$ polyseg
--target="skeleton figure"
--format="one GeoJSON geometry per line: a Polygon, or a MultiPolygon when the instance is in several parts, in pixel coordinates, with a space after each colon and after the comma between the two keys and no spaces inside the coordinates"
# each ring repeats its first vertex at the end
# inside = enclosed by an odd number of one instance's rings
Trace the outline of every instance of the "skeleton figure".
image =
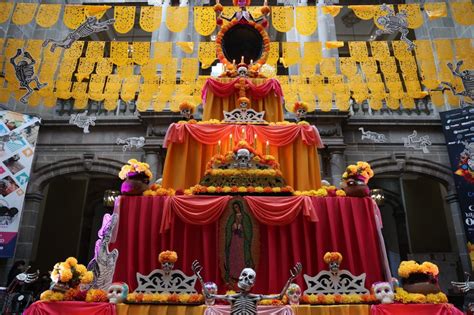
{"type": "Polygon", "coordinates": [[[457,62],[455,70],[453,68],[453,64],[449,63],[447,64],[453,75],[461,78],[464,89],[463,92],[456,91],[456,89],[451,83],[442,81],[441,84],[445,85],[452,91],[454,95],[459,96],[466,97],[470,98],[472,102],[461,102],[461,104],[466,103],[470,105],[474,105],[474,70],[469,70],[459,71],[463,63],[463,59],[457,62]]]}
{"type": "Polygon", "coordinates": [[[211,294],[206,290],[203,279],[201,275],[202,267],[197,260],[192,263],[192,269],[200,281],[206,298],[213,298],[228,301],[231,305],[230,315],[253,315],[257,314],[257,302],[264,299],[282,299],[292,281],[301,273],[302,267],[301,263],[297,263],[290,271],[290,277],[279,295],[263,295],[250,293],[251,290],[255,283],[256,277],[256,272],[250,268],[243,269],[239,277],[238,284],[239,292],[232,295],[223,295],[211,294]]]}
{"type": "Polygon", "coordinates": [[[36,62],[29,53],[25,51],[24,54],[21,49],[18,49],[16,55],[10,59],[10,63],[14,66],[16,76],[20,83],[20,87],[23,87],[27,89],[27,93],[19,100],[23,103],[26,104],[30,95],[33,93],[33,89],[30,87],[30,83],[35,80],[38,90],[48,85],[45,83],[40,83],[38,78],[35,73],[34,66],[36,62]],[[16,60],[22,53],[25,58],[30,60],[22,60],[16,64],[16,60]]]}
{"type": "Polygon", "coordinates": [[[72,114],[68,124],[72,124],[78,126],[79,128],[83,128],[83,132],[86,133],[90,133],[89,126],[95,126],[95,121],[97,118],[93,116],[87,116],[88,111],[78,114],[72,114]]]}
{"type": "Polygon", "coordinates": [[[376,143],[383,143],[387,142],[386,136],[383,134],[378,133],[371,131],[365,131],[363,127],[358,128],[361,132],[362,133],[361,140],[366,140],[364,139],[370,140],[376,143]]]}
{"type": "Polygon", "coordinates": [[[174,268],[174,263],[172,262],[166,261],[161,264],[162,270],[163,270],[165,275],[169,276],[171,272],[174,268]]]}
{"type": "Polygon", "coordinates": [[[407,15],[406,11],[402,11],[396,14],[390,7],[385,4],[381,5],[381,10],[382,10],[388,13],[388,15],[377,18],[377,22],[384,28],[381,30],[377,30],[375,35],[379,36],[383,34],[393,34],[398,31],[402,34],[400,39],[406,42],[408,46],[407,50],[413,50],[415,47],[414,43],[406,37],[409,33],[408,26],[407,15]]]}
{"type": "Polygon", "coordinates": [[[234,158],[235,162],[236,160],[235,167],[238,168],[242,169],[245,168],[250,168],[251,166],[251,160],[253,156],[248,149],[239,149],[235,155],[234,158]]]}
{"type": "Polygon", "coordinates": [[[185,108],[180,111],[180,113],[181,115],[188,120],[193,119],[192,110],[188,108],[185,108]]]}
{"type": "Polygon", "coordinates": [[[304,108],[300,108],[298,109],[297,109],[295,114],[297,121],[301,121],[302,120],[306,117],[307,112],[304,108]]]}
{"type": "Polygon", "coordinates": [[[428,148],[432,143],[430,139],[429,135],[421,136],[417,137],[417,132],[415,129],[412,134],[406,137],[407,138],[403,137],[404,143],[404,147],[408,148],[412,148],[416,150],[421,150],[426,154],[430,152],[428,148]]]}
{"type": "MultiPolygon", "coordinates": [[[[247,11],[246,4],[246,0],[238,0],[236,5],[240,7],[240,11],[234,13],[230,18],[225,16],[221,13],[219,17],[226,20],[230,22],[234,19],[236,19],[241,22],[247,23],[251,22],[255,22],[258,23],[264,20],[265,19],[264,15],[257,18],[254,18],[251,13],[247,11]]],[[[264,1],[264,6],[266,6],[268,1],[264,1]]]]}
{"type": "Polygon", "coordinates": [[[393,287],[391,283],[387,282],[377,282],[372,285],[372,289],[375,296],[382,304],[390,304],[394,302],[394,296],[393,287]]]}
{"type": "Polygon", "coordinates": [[[115,304],[123,303],[126,300],[129,290],[128,284],[121,282],[118,283],[112,283],[108,289],[108,293],[107,296],[109,300],[110,303],[115,304]]]}
{"type": "Polygon", "coordinates": [[[122,149],[123,151],[124,152],[128,150],[132,150],[134,148],[139,149],[143,147],[145,143],[145,138],[143,137],[131,137],[125,139],[117,138],[117,142],[116,140],[117,145],[123,145],[122,149]]]}
{"type": "Polygon", "coordinates": [[[94,275],[93,281],[90,286],[94,288],[99,288],[104,290],[108,289],[111,283],[115,269],[115,265],[119,254],[117,249],[115,249],[110,252],[108,246],[111,241],[113,231],[118,221],[118,215],[116,214],[110,215],[105,213],[102,226],[98,233],[99,238],[96,242],[94,258],[89,263],[87,269],[92,271],[94,275]]]}
{"type": "Polygon", "coordinates": [[[89,36],[94,33],[105,31],[109,29],[109,25],[111,25],[116,21],[113,19],[107,20],[103,22],[99,22],[96,16],[90,16],[75,30],[68,34],[65,39],[59,40],[48,39],[43,42],[42,46],[45,47],[51,42],[53,43],[50,49],[51,52],[54,52],[57,47],[61,47],[65,49],[69,49],[73,43],[82,38],[89,36]]]}

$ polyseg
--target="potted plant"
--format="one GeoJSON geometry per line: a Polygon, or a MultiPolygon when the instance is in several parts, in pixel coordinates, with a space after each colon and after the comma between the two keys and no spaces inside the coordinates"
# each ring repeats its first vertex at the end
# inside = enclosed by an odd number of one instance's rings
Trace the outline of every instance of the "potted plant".
{"type": "Polygon", "coordinates": [[[343,184],[342,182],[342,187],[348,196],[355,197],[364,197],[369,196],[370,189],[367,184],[370,178],[374,177],[374,173],[368,163],[359,161],[356,165],[349,165],[346,169],[342,176],[343,184]]]}
{"type": "Polygon", "coordinates": [[[145,163],[140,162],[135,159],[130,159],[127,164],[123,166],[118,176],[124,181],[121,187],[121,193],[125,195],[142,195],[143,192],[148,189],[148,185],[152,176],[149,165],[145,163]]]}

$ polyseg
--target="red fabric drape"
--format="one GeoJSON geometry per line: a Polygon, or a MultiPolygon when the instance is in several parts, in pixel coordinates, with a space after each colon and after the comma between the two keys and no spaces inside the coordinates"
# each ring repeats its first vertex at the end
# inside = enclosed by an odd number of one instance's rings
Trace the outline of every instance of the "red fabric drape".
{"type": "Polygon", "coordinates": [[[29,307],[23,314],[28,315],[65,315],[63,314],[72,315],[115,315],[115,305],[108,303],[96,303],[76,302],[72,301],[62,302],[43,302],[39,301],[41,302],[36,302],[29,307]]]}
{"type": "Polygon", "coordinates": [[[450,304],[382,304],[380,305],[373,305],[371,308],[371,315],[404,315],[408,314],[425,315],[460,315],[465,314],[450,304]]]}
{"type": "Polygon", "coordinates": [[[242,136],[242,128],[245,132],[246,140],[249,144],[253,144],[255,134],[260,142],[265,143],[268,141],[271,146],[276,146],[280,147],[285,146],[295,141],[297,137],[301,137],[303,141],[306,145],[315,145],[319,148],[324,147],[318,131],[314,126],[306,125],[267,126],[245,125],[209,124],[171,124],[165,137],[164,144],[165,148],[171,143],[183,143],[185,139],[185,134],[187,133],[198,142],[209,145],[215,145],[220,140],[228,138],[231,133],[235,142],[239,141],[242,136]]]}
{"type": "Polygon", "coordinates": [[[248,204],[250,212],[254,215],[257,220],[263,224],[277,226],[291,224],[299,214],[302,209],[305,217],[314,222],[318,221],[317,215],[312,205],[310,197],[305,196],[293,197],[263,197],[245,196],[244,198],[248,204]]]}
{"type": "MultiPolygon", "coordinates": [[[[235,85],[241,78],[237,78],[229,82],[222,82],[211,78],[206,80],[202,90],[202,96],[203,104],[207,103],[206,102],[206,97],[209,90],[215,95],[222,98],[227,97],[233,94],[239,92],[235,85]]],[[[268,79],[263,83],[258,85],[254,84],[251,80],[245,79],[246,84],[248,84],[249,88],[247,91],[251,97],[255,99],[259,99],[263,98],[267,95],[272,92],[281,98],[283,98],[283,93],[279,81],[275,79],[268,79]]]]}
{"type": "Polygon", "coordinates": [[[172,223],[173,215],[176,214],[184,222],[188,224],[193,224],[204,225],[212,223],[219,219],[219,218],[226,207],[228,202],[233,197],[229,196],[190,196],[180,195],[182,196],[165,197],[165,206],[163,210],[164,212],[160,231],[163,232],[169,228],[172,223]]]}
{"type": "MultiPolygon", "coordinates": [[[[303,273],[314,275],[327,267],[323,260],[323,255],[328,251],[340,251],[344,257],[341,267],[349,270],[354,274],[366,273],[366,287],[370,289],[371,283],[383,280],[383,262],[377,234],[373,204],[370,198],[325,198],[309,197],[318,218],[319,222],[310,222],[301,211],[291,223],[283,226],[274,226],[256,223],[259,229],[259,262],[256,267],[257,279],[255,293],[274,293],[279,292],[289,276],[289,269],[299,260],[303,265],[303,273]]],[[[119,249],[119,255],[114,280],[127,282],[132,289],[136,288],[136,272],[147,274],[159,267],[157,256],[161,251],[171,249],[177,251],[179,257],[176,266],[187,274],[192,274],[191,265],[193,260],[198,259],[204,267],[203,275],[206,281],[216,282],[223,293],[226,289],[220,271],[219,220],[206,225],[186,224],[177,215],[172,219],[173,227],[164,233],[160,233],[165,197],[122,197],[119,223],[119,230],[116,241],[111,247],[119,249]]],[[[299,276],[296,281],[300,286],[305,287],[303,277],[299,276]]]]}

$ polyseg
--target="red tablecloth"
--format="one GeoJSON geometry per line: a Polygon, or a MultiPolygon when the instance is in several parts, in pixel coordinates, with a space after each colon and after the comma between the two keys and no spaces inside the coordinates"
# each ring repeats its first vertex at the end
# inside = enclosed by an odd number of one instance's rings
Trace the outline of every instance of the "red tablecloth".
{"type": "Polygon", "coordinates": [[[463,313],[452,305],[450,304],[382,304],[380,305],[373,305],[371,308],[371,315],[405,315],[409,314],[418,315],[462,315],[463,313]]]}
{"type": "MultiPolygon", "coordinates": [[[[369,198],[323,198],[311,197],[310,199],[319,222],[310,221],[301,211],[291,223],[283,226],[274,226],[262,224],[255,220],[259,227],[259,261],[256,267],[257,279],[254,293],[278,293],[287,280],[290,268],[299,260],[303,265],[303,273],[314,276],[320,271],[328,268],[322,257],[328,251],[340,251],[344,257],[341,267],[355,274],[367,273],[366,287],[369,288],[372,283],[384,279],[383,267],[385,262],[380,246],[373,201],[369,198]]],[[[219,220],[205,225],[196,225],[183,222],[177,215],[172,217],[171,229],[161,234],[160,229],[164,213],[165,197],[124,197],[121,201],[119,224],[116,242],[111,246],[120,250],[114,280],[127,282],[133,290],[136,286],[136,272],[147,274],[159,267],[158,254],[164,250],[175,250],[178,254],[177,268],[182,270],[187,274],[192,274],[191,265],[193,260],[198,259],[204,267],[203,274],[205,281],[215,281],[222,292],[226,290],[220,269],[219,220]]],[[[296,281],[300,286],[305,287],[303,277],[299,276],[296,281]]]]}
{"type": "Polygon", "coordinates": [[[66,302],[36,302],[29,307],[23,314],[26,315],[115,315],[115,305],[108,303],[95,303],[77,302],[70,301],[66,302]]]}

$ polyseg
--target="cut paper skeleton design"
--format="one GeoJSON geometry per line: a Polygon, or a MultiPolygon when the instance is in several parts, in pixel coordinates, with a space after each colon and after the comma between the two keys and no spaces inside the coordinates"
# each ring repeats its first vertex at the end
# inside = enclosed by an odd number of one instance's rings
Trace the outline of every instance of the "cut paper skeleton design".
{"type": "Polygon", "coordinates": [[[448,68],[450,69],[453,75],[458,77],[461,79],[464,90],[461,92],[457,91],[456,87],[451,84],[452,83],[442,81],[441,83],[449,88],[455,96],[459,96],[463,97],[463,101],[461,101],[461,107],[465,104],[474,105],[474,70],[469,70],[459,71],[463,63],[463,59],[457,62],[455,70],[452,63],[447,64],[448,68]],[[471,102],[465,100],[466,97],[470,98],[471,102]]]}
{"type": "Polygon", "coordinates": [[[16,55],[10,59],[10,63],[12,64],[15,70],[15,74],[20,83],[20,87],[23,87],[27,89],[27,93],[19,99],[23,104],[27,103],[28,99],[34,90],[30,86],[30,84],[33,80],[36,84],[38,89],[45,87],[48,83],[40,83],[38,78],[35,72],[34,65],[37,63],[27,51],[24,52],[20,49],[18,49],[16,55]],[[16,60],[22,53],[25,58],[17,63],[16,60]]]}
{"type": "Polygon", "coordinates": [[[73,43],[82,38],[89,36],[94,33],[105,31],[109,29],[109,25],[111,25],[116,21],[113,19],[107,20],[103,22],[99,22],[96,16],[90,16],[75,30],[69,33],[64,39],[60,40],[48,39],[43,42],[42,46],[45,47],[51,42],[53,43],[50,49],[53,53],[57,47],[61,47],[65,49],[69,49],[73,43]]]}
{"type": "Polygon", "coordinates": [[[417,132],[415,129],[412,134],[407,137],[403,137],[404,143],[404,147],[408,148],[412,148],[416,150],[422,150],[425,154],[430,152],[428,148],[432,143],[430,139],[429,135],[421,136],[417,136],[417,132]]]}
{"type": "Polygon", "coordinates": [[[76,114],[72,114],[68,124],[79,126],[77,127],[82,128],[84,133],[90,133],[89,126],[95,126],[95,122],[97,118],[98,117],[92,116],[87,116],[88,111],[84,111],[86,112],[76,114]]]}
{"type": "Polygon", "coordinates": [[[404,41],[408,46],[407,50],[413,50],[415,47],[414,43],[406,37],[409,33],[408,26],[407,15],[406,11],[402,11],[396,14],[390,7],[383,3],[380,10],[387,12],[388,14],[377,18],[377,23],[381,25],[384,28],[376,31],[375,35],[380,36],[383,34],[393,34],[400,31],[401,35],[400,39],[404,41]]]}
{"type": "Polygon", "coordinates": [[[270,295],[252,294],[250,292],[254,285],[256,280],[256,272],[250,268],[244,268],[239,277],[238,284],[239,292],[235,294],[229,295],[230,294],[222,295],[211,294],[206,289],[203,279],[201,275],[202,267],[196,259],[192,265],[192,269],[200,281],[203,288],[204,296],[208,299],[213,298],[228,301],[231,305],[230,315],[253,315],[257,314],[257,302],[266,299],[282,299],[288,288],[294,279],[301,273],[302,269],[301,263],[297,263],[290,271],[290,277],[279,295],[270,295]]]}
{"type": "Polygon", "coordinates": [[[123,152],[128,151],[126,150],[131,150],[134,148],[138,149],[142,148],[145,144],[145,138],[143,137],[130,137],[123,139],[119,138],[118,137],[116,141],[117,145],[123,145],[122,148],[123,152]]]}

